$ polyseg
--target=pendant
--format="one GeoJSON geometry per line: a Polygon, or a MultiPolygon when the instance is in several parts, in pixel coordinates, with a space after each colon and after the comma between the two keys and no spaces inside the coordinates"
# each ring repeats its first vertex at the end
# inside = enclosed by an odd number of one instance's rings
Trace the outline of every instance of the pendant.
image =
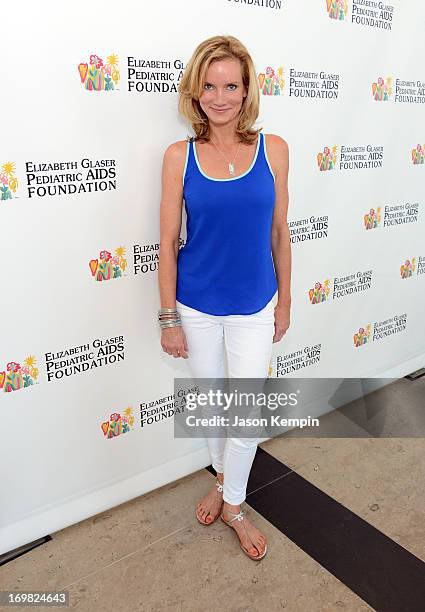
{"type": "Polygon", "coordinates": [[[228,166],[229,168],[229,172],[232,176],[233,175],[235,170],[234,167],[233,163],[231,162],[230,161],[228,166]]]}

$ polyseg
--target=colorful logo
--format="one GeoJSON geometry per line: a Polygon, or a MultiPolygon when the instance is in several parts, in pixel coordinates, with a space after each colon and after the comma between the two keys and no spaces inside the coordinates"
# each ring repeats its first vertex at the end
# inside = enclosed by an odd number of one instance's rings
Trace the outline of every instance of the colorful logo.
{"type": "Polygon", "coordinates": [[[373,229],[380,226],[382,218],[381,215],[381,207],[377,207],[377,209],[371,208],[368,214],[364,214],[364,225],[366,230],[373,229]]]}
{"type": "Polygon", "coordinates": [[[281,65],[276,71],[270,66],[266,68],[265,73],[261,73],[258,75],[259,87],[263,95],[281,95],[283,92],[285,84],[285,81],[283,77],[283,68],[281,65]]]}
{"type": "Polygon", "coordinates": [[[35,367],[36,358],[30,355],[24,360],[24,364],[23,368],[18,362],[9,362],[6,367],[6,371],[0,372],[0,391],[2,388],[4,392],[9,392],[18,390],[33,385],[36,381],[40,372],[37,367],[35,367]]]}
{"type": "Polygon", "coordinates": [[[115,437],[128,432],[134,429],[134,424],[135,420],[132,407],[128,407],[123,411],[123,416],[119,413],[114,413],[110,415],[110,420],[102,423],[101,426],[103,433],[106,438],[110,438],[115,437]]]}
{"type": "Polygon", "coordinates": [[[333,19],[340,20],[344,20],[348,12],[348,5],[347,0],[327,0],[327,9],[329,17],[333,19]]]}
{"type": "Polygon", "coordinates": [[[108,56],[105,64],[99,56],[92,54],[90,57],[90,64],[84,63],[80,63],[78,66],[78,71],[80,76],[81,82],[86,90],[95,90],[97,91],[106,90],[104,91],[117,89],[120,77],[118,65],[118,56],[115,54],[108,56]]]}
{"type": "Polygon", "coordinates": [[[424,164],[425,158],[425,145],[418,144],[416,148],[412,149],[412,161],[414,165],[419,164],[424,164]]]}
{"type": "Polygon", "coordinates": [[[317,161],[320,172],[321,171],[331,170],[335,168],[337,159],[337,146],[333,146],[332,149],[326,146],[323,151],[317,154],[317,161]]]}
{"type": "Polygon", "coordinates": [[[98,259],[90,260],[89,265],[92,275],[96,281],[110,280],[111,279],[121,277],[127,268],[127,261],[124,256],[125,254],[125,247],[121,246],[115,249],[115,254],[114,258],[109,251],[105,250],[101,251],[98,259]]]}
{"type": "Polygon", "coordinates": [[[382,77],[379,77],[377,82],[372,82],[372,93],[374,100],[379,101],[388,101],[393,92],[392,87],[392,77],[387,77],[385,81],[382,77]]]}
{"type": "Polygon", "coordinates": [[[323,284],[317,281],[313,289],[309,289],[309,298],[311,304],[315,304],[323,302],[328,298],[330,291],[330,286],[329,288],[330,280],[326,279],[323,284]]]}
{"type": "Polygon", "coordinates": [[[363,327],[359,328],[358,332],[354,334],[354,346],[357,347],[361,346],[365,344],[370,340],[372,328],[371,324],[368,324],[365,328],[363,327]]]}
{"type": "Polygon", "coordinates": [[[7,162],[1,166],[0,175],[0,200],[5,200],[12,199],[12,193],[15,194],[18,185],[18,181],[15,172],[15,164],[12,162],[7,162]]]}
{"type": "Polygon", "coordinates": [[[412,258],[411,260],[408,259],[401,265],[400,270],[400,274],[402,279],[408,278],[411,277],[416,269],[416,258],[412,258]]]}

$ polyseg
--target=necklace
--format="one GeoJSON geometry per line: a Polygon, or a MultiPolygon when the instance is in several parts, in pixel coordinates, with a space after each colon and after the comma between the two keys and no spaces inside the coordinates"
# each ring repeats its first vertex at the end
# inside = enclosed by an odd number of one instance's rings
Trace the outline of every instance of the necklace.
{"type": "Polygon", "coordinates": [[[238,148],[234,158],[233,157],[233,161],[229,161],[226,156],[222,153],[215,143],[213,139],[211,137],[211,140],[218,151],[224,158],[228,162],[228,166],[229,172],[232,176],[234,174],[235,170],[234,162],[236,158],[239,151],[240,145],[241,143],[239,142],[238,148]]]}

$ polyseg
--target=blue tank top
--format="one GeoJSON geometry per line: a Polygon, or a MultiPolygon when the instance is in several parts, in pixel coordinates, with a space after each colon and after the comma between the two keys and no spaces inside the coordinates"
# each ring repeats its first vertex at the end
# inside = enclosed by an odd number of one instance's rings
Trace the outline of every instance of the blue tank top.
{"type": "Polygon", "coordinates": [[[249,169],[238,177],[219,179],[208,177],[203,171],[199,163],[194,142],[188,141],[183,178],[183,193],[187,218],[187,242],[178,252],[177,267],[176,300],[185,305],[211,315],[253,314],[264,308],[276,293],[278,287],[271,250],[271,231],[275,200],[274,176],[267,156],[264,134],[259,133],[254,158],[249,169]]]}

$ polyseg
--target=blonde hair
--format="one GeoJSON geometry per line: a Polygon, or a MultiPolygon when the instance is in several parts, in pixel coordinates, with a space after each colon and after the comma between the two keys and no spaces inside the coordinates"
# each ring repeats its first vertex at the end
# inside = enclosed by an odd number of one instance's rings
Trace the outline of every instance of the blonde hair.
{"type": "Polygon", "coordinates": [[[191,124],[196,136],[194,140],[209,141],[210,137],[209,121],[199,102],[199,98],[202,94],[206,74],[210,64],[214,61],[226,58],[239,59],[241,63],[241,68],[243,83],[247,90],[247,94],[242,103],[236,130],[241,142],[250,143],[255,141],[258,134],[262,128],[255,130],[251,129],[259,114],[260,95],[257,77],[252,59],[246,48],[239,40],[232,36],[214,36],[205,40],[198,45],[192,55],[186,67],[178,87],[179,98],[178,105],[179,112],[191,124]]]}

